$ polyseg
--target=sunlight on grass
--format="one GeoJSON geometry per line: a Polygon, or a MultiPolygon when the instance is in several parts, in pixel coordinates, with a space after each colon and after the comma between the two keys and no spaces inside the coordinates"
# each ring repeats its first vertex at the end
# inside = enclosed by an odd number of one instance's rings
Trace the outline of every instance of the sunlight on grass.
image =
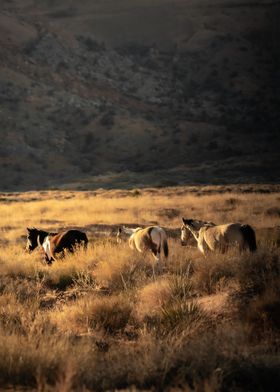
{"type": "Polygon", "coordinates": [[[136,195],[130,191],[64,192],[25,193],[16,195],[19,200],[0,204],[1,255],[0,261],[0,385],[46,391],[114,390],[135,385],[136,389],[146,390],[183,385],[186,390],[230,390],[242,374],[258,380],[259,386],[270,386],[268,379],[279,380],[276,370],[279,363],[275,342],[279,340],[279,290],[280,284],[279,217],[275,208],[280,197],[277,193],[265,194],[221,193],[200,195],[177,188],[140,190],[136,195]],[[204,257],[193,242],[182,248],[180,241],[181,216],[211,220],[218,223],[237,221],[249,223],[256,229],[259,247],[255,254],[240,254],[234,250],[224,254],[211,254],[204,257]],[[86,232],[89,238],[88,250],[80,249],[59,258],[50,266],[46,265],[42,250],[26,253],[26,228],[33,226],[52,231],[75,227],[86,232]],[[169,258],[163,261],[163,274],[154,276],[152,266],[153,259],[151,253],[142,254],[130,249],[126,241],[118,245],[115,238],[119,224],[143,225],[160,224],[168,231],[169,258]]]}

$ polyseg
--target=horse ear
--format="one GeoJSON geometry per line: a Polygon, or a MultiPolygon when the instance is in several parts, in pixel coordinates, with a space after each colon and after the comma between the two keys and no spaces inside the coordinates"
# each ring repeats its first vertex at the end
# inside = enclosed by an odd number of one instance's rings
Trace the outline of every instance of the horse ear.
{"type": "Polygon", "coordinates": [[[182,216],[182,220],[183,224],[185,224],[187,220],[183,217],[182,216]]]}
{"type": "Polygon", "coordinates": [[[30,230],[32,229],[28,227],[26,228],[28,232],[32,231],[30,230]]]}

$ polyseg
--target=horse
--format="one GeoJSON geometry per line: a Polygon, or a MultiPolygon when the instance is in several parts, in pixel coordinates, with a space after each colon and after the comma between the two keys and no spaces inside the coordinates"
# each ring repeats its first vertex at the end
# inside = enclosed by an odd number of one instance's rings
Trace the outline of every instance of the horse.
{"type": "Polygon", "coordinates": [[[81,231],[77,230],[69,230],[56,233],[49,232],[42,230],[37,229],[33,227],[34,228],[27,228],[27,239],[26,250],[31,253],[35,248],[39,247],[43,248],[45,255],[45,259],[47,264],[51,265],[52,261],[56,261],[56,254],[61,253],[64,255],[65,251],[74,252],[76,246],[83,245],[86,250],[87,247],[88,239],[85,233],[81,231]]]}
{"type": "Polygon", "coordinates": [[[117,237],[117,243],[121,242],[123,237],[129,236],[128,242],[131,249],[134,249],[141,253],[143,253],[147,251],[151,251],[154,258],[157,264],[159,272],[163,271],[162,270],[160,254],[162,248],[164,255],[167,259],[169,251],[166,232],[165,233],[164,229],[158,226],[152,226],[145,228],[140,227],[134,228],[128,228],[124,226],[118,228],[117,237]]]}
{"type": "Polygon", "coordinates": [[[217,225],[212,222],[181,218],[183,223],[181,230],[181,243],[184,244],[188,236],[188,231],[192,234],[197,242],[198,249],[204,254],[210,251],[219,251],[224,254],[230,246],[238,245],[239,251],[241,252],[247,249],[251,252],[257,251],[256,239],[255,232],[251,226],[247,224],[236,223],[232,223],[217,225]]]}
{"type": "MultiPolygon", "coordinates": [[[[195,239],[193,240],[196,241],[195,237],[193,236],[191,231],[190,230],[186,228],[184,221],[185,221],[184,218],[182,218],[183,224],[181,227],[181,245],[184,246],[188,246],[188,244],[191,239],[191,237],[195,239]]],[[[192,222],[195,230],[198,231],[203,225],[206,226],[215,226],[215,224],[213,222],[207,221],[193,220],[191,219],[192,222]]]]}

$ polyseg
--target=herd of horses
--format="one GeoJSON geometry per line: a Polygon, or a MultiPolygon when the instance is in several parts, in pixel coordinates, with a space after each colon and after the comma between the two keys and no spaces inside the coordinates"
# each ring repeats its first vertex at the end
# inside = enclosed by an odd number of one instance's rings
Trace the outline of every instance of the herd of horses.
{"type": "MultiPolygon", "coordinates": [[[[247,250],[254,252],[257,248],[255,231],[249,224],[232,223],[217,225],[212,222],[182,218],[181,235],[181,246],[187,245],[191,234],[196,241],[198,249],[204,254],[205,258],[209,252],[219,252],[223,253],[227,252],[229,248],[234,246],[238,248],[240,252],[247,250]]],[[[43,250],[45,257],[46,263],[50,265],[56,260],[58,253],[63,255],[67,252],[73,253],[79,247],[87,248],[88,240],[87,235],[83,232],[79,230],[71,230],[63,231],[58,233],[48,232],[34,228],[27,228],[27,239],[26,250],[31,252],[38,247],[43,250]]],[[[160,226],[156,226],[129,228],[124,226],[118,228],[116,236],[117,243],[121,243],[124,240],[128,240],[129,247],[136,250],[141,253],[151,252],[156,262],[157,268],[160,273],[162,269],[161,262],[161,253],[167,258],[169,253],[167,235],[164,229],[160,226]]]]}

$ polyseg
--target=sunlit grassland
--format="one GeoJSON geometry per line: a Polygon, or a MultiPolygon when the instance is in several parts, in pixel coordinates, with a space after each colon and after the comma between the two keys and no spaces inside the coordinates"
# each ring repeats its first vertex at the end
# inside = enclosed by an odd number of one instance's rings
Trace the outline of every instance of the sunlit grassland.
{"type": "Polygon", "coordinates": [[[269,193],[215,192],[190,191],[186,188],[167,188],[125,191],[69,192],[34,192],[19,194],[2,194],[0,209],[1,250],[0,261],[0,386],[7,389],[12,386],[42,391],[96,391],[128,388],[160,390],[180,387],[187,391],[252,390],[272,390],[279,381],[279,312],[280,262],[279,254],[280,194],[274,191],[269,193]],[[179,230],[182,216],[210,220],[219,223],[236,221],[249,223],[255,228],[259,247],[256,253],[239,255],[234,249],[225,255],[210,255],[205,259],[195,247],[180,246],[179,230]],[[57,261],[50,267],[45,264],[40,250],[29,254],[24,251],[26,230],[29,225],[51,231],[75,227],[86,231],[90,240],[87,251],[80,250],[57,261]],[[170,256],[164,263],[163,274],[154,278],[151,255],[135,253],[124,243],[117,245],[115,239],[118,224],[147,225],[156,223],[165,227],[169,235],[170,256]]]}
{"type": "Polygon", "coordinates": [[[6,228],[10,228],[19,233],[23,225],[40,225],[46,227],[57,227],[61,225],[70,226],[85,226],[93,224],[119,224],[119,222],[148,224],[156,221],[162,225],[167,224],[171,227],[178,227],[178,218],[182,215],[193,216],[221,222],[237,220],[250,222],[258,227],[264,227],[277,223],[278,214],[269,213],[270,208],[279,206],[279,193],[243,193],[226,192],[219,194],[190,193],[184,188],[169,188],[165,191],[161,189],[157,190],[153,189],[128,191],[64,192],[30,192],[23,194],[11,194],[1,198],[6,201],[0,205],[0,214],[2,230],[8,235],[6,228]]]}

